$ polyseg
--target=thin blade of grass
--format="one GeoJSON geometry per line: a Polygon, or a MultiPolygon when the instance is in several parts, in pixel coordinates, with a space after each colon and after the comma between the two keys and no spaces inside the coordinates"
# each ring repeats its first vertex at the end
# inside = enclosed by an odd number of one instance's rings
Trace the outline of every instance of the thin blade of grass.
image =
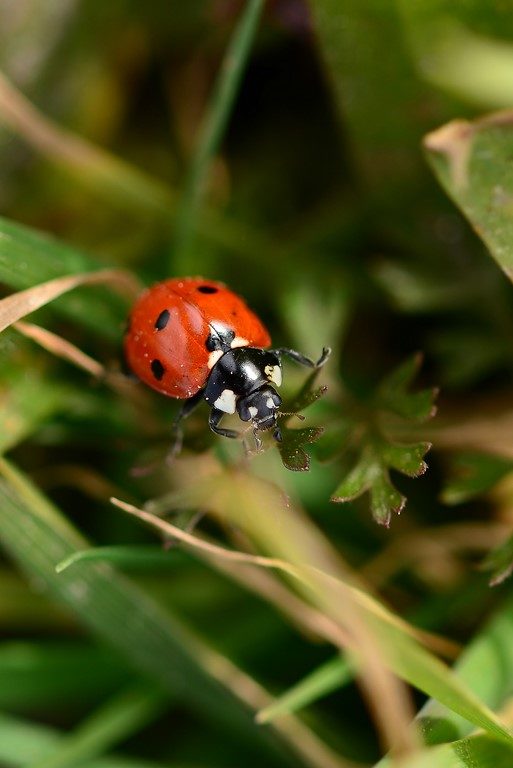
{"type": "Polygon", "coordinates": [[[265,0],[247,0],[239,21],[233,33],[216,82],[209,107],[202,126],[197,145],[186,182],[183,198],[177,216],[173,251],[171,257],[171,267],[179,273],[183,267],[188,266],[188,250],[191,246],[200,213],[201,202],[204,194],[212,159],[219,147],[235,101],[258,26],[265,0]]]}
{"type": "MultiPolygon", "coordinates": [[[[60,747],[66,737],[55,729],[46,726],[4,713],[0,713],[0,761],[3,768],[24,768],[30,763],[51,753],[60,747]]],[[[105,756],[87,762],[87,768],[159,768],[160,764],[143,760],[126,758],[119,756],[105,756]]],[[[171,763],[168,768],[173,768],[171,763]]]]}
{"type": "Polygon", "coordinates": [[[144,685],[130,687],[117,694],[100,707],[71,733],[64,738],[58,748],[49,756],[30,762],[30,768],[67,768],[72,765],[77,765],[101,755],[115,745],[121,742],[144,727],[162,712],[169,698],[160,690],[144,685]]]}
{"type": "Polygon", "coordinates": [[[0,300],[0,332],[25,316],[33,312],[73,289],[80,286],[111,282],[118,284],[129,284],[133,289],[134,285],[129,273],[119,270],[102,270],[98,272],[85,274],[63,276],[18,292],[0,300]]]}
{"type": "Polygon", "coordinates": [[[106,564],[79,563],[72,569],[56,574],[55,565],[86,546],[86,542],[19,470],[2,459],[0,463],[0,528],[2,545],[27,573],[76,614],[91,631],[113,646],[142,674],[154,679],[166,690],[230,730],[231,737],[248,742],[266,758],[273,754],[294,765],[300,763],[321,768],[348,768],[348,763],[337,756],[303,725],[291,717],[279,725],[280,739],[271,732],[258,728],[252,718],[251,709],[258,709],[270,703],[268,694],[230,662],[206,646],[140,588],[106,564]],[[293,760],[289,748],[296,752],[293,760]]]}
{"type": "MultiPolygon", "coordinates": [[[[285,508],[279,495],[270,485],[242,473],[230,472],[230,484],[220,482],[215,476],[210,484],[204,480],[200,489],[197,484],[188,488],[181,498],[176,494],[177,508],[182,504],[188,508],[211,509],[224,519],[232,513],[238,524],[248,528],[254,537],[280,554],[291,551],[290,542],[298,542],[297,546],[301,546],[301,556],[295,554],[293,561],[278,557],[270,558],[252,555],[209,544],[155,516],[126,504],[122,507],[167,535],[177,538],[188,545],[231,560],[281,570],[306,588],[310,599],[319,600],[319,606],[354,639],[354,615],[356,607],[365,622],[376,646],[375,651],[399,677],[442,702],[460,716],[481,727],[508,743],[513,743],[512,736],[490,709],[444,664],[415,641],[407,629],[407,625],[369,595],[346,581],[347,575],[338,570],[338,559],[328,550],[321,556],[326,545],[314,528],[293,516],[289,507],[285,508]],[[281,535],[271,541],[269,532],[279,512],[280,525],[287,525],[287,542],[281,535]],[[346,606],[347,614],[331,608],[331,597],[335,606],[346,606]],[[314,564],[324,561],[329,565],[329,571],[324,571],[314,564]]],[[[341,639],[341,647],[347,648],[347,636],[341,639]]],[[[349,648],[353,653],[357,650],[354,646],[349,648]]],[[[363,664],[369,663],[365,656],[363,664]]]]}
{"type": "Polygon", "coordinates": [[[131,676],[131,672],[119,657],[108,649],[83,642],[45,641],[4,641],[0,647],[0,709],[19,712],[29,712],[48,711],[53,708],[59,709],[75,703],[79,689],[81,702],[96,701],[124,685],[131,676]]]}
{"type": "Polygon", "coordinates": [[[141,207],[167,217],[175,206],[175,197],[169,188],[135,168],[89,142],[59,127],[45,116],[11,84],[4,74],[0,73],[0,124],[23,136],[31,145],[51,160],[57,163],[73,174],[80,185],[93,188],[95,192],[102,191],[109,197],[114,197],[116,202],[125,202],[138,211],[141,207]]]}
{"type": "Polygon", "coordinates": [[[163,567],[174,569],[183,562],[182,553],[176,551],[172,552],[149,545],[119,545],[91,548],[76,552],[56,565],[56,572],[60,573],[79,562],[89,561],[96,562],[103,561],[128,569],[149,569],[157,567],[163,567]]]}
{"type": "Polygon", "coordinates": [[[281,716],[295,712],[303,708],[343,686],[354,678],[353,668],[346,658],[338,656],[319,667],[281,695],[269,706],[259,711],[256,722],[263,723],[269,722],[281,716]]]}

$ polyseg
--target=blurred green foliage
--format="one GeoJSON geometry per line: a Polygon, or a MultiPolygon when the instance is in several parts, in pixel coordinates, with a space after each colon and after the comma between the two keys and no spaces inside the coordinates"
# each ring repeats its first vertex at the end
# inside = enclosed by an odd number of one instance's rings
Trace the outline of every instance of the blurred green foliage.
{"type": "MultiPolygon", "coordinates": [[[[473,737],[465,712],[491,730],[513,691],[513,616],[507,576],[512,572],[513,299],[512,276],[513,17],[506,3],[386,0],[203,0],[147,3],[20,0],[0,3],[0,277],[4,295],[65,275],[121,266],[146,283],[179,273],[222,279],[248,300],[271,330],[275,346],[294,346],[315,359],[328,344],[333,356],[317,377],[286,364],[284,389],[286,412],[304,411],[305,422],[287,416],[282,446],[245,458],[242,447],[208,434],[204,407],[187,420],[183,463],[165,464],[176,403],[134,385],[122,391],[111,383],[122,367],[121,342],[129,302],[109,286],[80,287],[29,317],[104,364],[108,377],[97,381],[9,329],[0,339],[0,448],[9,461],[2,464],[0,543],[5,553],[0,572],[0,765],[11,766],[205,766],[366,766],[382,759],[394,727],[385,678],[356,687],[357,656],[334,656],[332,628],[349,630],[337,613],[283,578],[257,571],[215,568],[174,544],[163,552],[150,534],[107,503],[112,494],[141,506],[156,499],[180,498],[190,519],[198,509],[182,501],[220,466],[233,481],[244,472],[249,490],[276,486],[287,513],[303,509],[341,558],[334,569],[387,601],[395,616],[457,641],[465,648],[456,666],[464,687],[443,689],[448,708],[417,697],[422,737],[430,745],[404,765],[509,766],[512,747],[489,734],[473,737]],[[440,388],[439,413],[432,420],[435,389],[440,388]],[[89,539],[97,548],[72,559],[89,539]],[[71,555],[73,564],[56,574],[55,566],[71,555]]],[[[278,557],[298,543],[279,504],[261,512],[277,520],[258,542],[243,514],[258,514],[258,501],[249,492],[237,518],[202,519],[199,530],[229,546],[278,557]]],[[[412,663],[404,677],[424,691],[441,691],[442,668],[412,663]]],[[[410,636],[399,622],[392,633],[399,650],[410,636]]],[[[398,724],[414,710],[396,698],[398,724]]]]}

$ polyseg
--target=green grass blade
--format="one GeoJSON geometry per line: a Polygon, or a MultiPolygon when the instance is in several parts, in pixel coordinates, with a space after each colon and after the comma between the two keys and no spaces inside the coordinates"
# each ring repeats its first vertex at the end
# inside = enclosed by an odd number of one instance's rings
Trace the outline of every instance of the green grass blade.
{"type": "Polygon", "coordinates": [[[84,548],[87,543],[31,483],[24,475],[2,459],[0,466],[3,479],[0,483],[0,520],[1,542],[6,550],[32,578],[36,578],[59,602],[63,603],[95,634],[114,647],[143,675],[154,679],[166,690],[229,729],[233,737],[249,741],[255,749],[260,749],[268,756],[269,750],[282,752],[281,746],[272,735],[256,726],[249,711],[235,696],[209,674],[203,665],[208,650],[181,624],[131,581],[104,564],[79,563],[72,569],[56,575],[55,565],[76,550],[84,548]]]}
{"type": "Polygon", "coordinates": [[[269,722],[278,717],[295,712],[311,704],[320,698],[327,695],[353,679],[354,674],[350,664],[344,657],[336,657],[323,664],[284,693],[269,706],[259,712],[256,720],[261,723],[269,722]]]}
{"type": "MultiPolygon", "coordinates": [[[[50,754],[60,748],[66,737],[56,730],[47,726],[32,722],[4,713],[0,713],[0,763],[3,768],[24,768],[29,764],[50,754]]],[[[139,759],[130,759],[119,756],[107,756],[85,762],[86,768],[159,768],[159,764],[139,759]]]]}
{"type": "Polygon", "coordinates": [[[0,709],[12,711],[41,711],[75,704],[79,690],[81,702],[93,701],[105,696],[125,684],[131,673],[121,659],[110,650],[81,642],[4,642],[0,646],[0,709]]]}
{"type": "MultiPolygon", "coordinates": [[[[55,278],[99,270],[103,265],[91,257],[50,237],[22,225],[0,218],[0,281],[17,290],[29,288],[55,278]]],[[[89,287],[59,298],[51,305],[57,310],[104,336],[119,340],[123,320],[126,314],[126,304],[114,290],[102,287],[89,287]]]]}
{"type": "Polygon", "coordinates": [[[77,765],[102,754],[116,744],[124,740],[142,728],[162,711],[167,701],[167,696],[153,687],[139,685],[117,694],[84,722],[70,735],[64,738],[58,748],[50,756],[35,760],[30,764],[30,768],[66,768],[77,765]]]}
{"type": "Polygon", "coordinates": [[[199,138],[186,183],[183,199],[177,216],[174,245],[171,263],[172,268],[179,273],[183,265],[188,265],[188,250],[191,245],[197,224],[202,200],[212,159],[218,149],[232,110],[249,56],[265,0],[247,0],[226,52],[199,138]]]}

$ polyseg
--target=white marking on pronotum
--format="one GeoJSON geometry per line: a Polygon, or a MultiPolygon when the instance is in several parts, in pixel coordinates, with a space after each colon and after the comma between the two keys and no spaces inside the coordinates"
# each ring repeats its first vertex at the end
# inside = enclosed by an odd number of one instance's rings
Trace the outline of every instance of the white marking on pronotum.
{"type": "Polygon", "coordinates": [[[214,403],[214,407],[226,413],[230,414],[234,414],[236,409],[236,399],[234,391],[229,389],[224,389],[214,403]]]}
{"type": "Polygon", "coordinates": [[[248,409],[251,417],[254,418],[258,415],[258,408],[254,406],[250,406],[248,409]]]}
{"type": "Polygon", "coordinates": [[[208,364],[208,368],[210,371],[224,353],[222,350],[216,350],[209,353],[208,361],[207,366],[208,364]]]}
{"type": "Polygon", "coordinates": [[[249,346],[249,341],[244,338],[235,336],[231,343],[231,348],[249,346]]]}
{"type": "Polygon", "coordinates": [[[273,400],[270,396],[266,401],[266,406],[270,409],[274,408],[275,405],[273,400]]]}
{"type": "Polygon", "coordinates": [[[276,386],[280,386],[282,383],[282,373],[280,365],[271,366],[273,365],[266,365],[264,371],[268,379],[273,382],[276,386]]]}

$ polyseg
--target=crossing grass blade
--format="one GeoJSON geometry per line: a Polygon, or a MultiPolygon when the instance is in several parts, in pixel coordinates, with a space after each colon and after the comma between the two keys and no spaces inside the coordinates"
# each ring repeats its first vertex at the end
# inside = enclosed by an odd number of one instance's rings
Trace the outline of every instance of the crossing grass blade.
{"type": "Polygon", "coordinates": [[[100,755],[138,731],[157,716],[164,709],[168,698],[161,690],[151,686],[138,684],[118,693],[101,706],[71,733],[64,738],[58,748],[46,757],[38,758],[30,764],[30,768],[64,768],[84,762],[100,755]]]}
{"type": "Polygon", "coordinates": [[[20,565],[23,570],[59,602],[64,604],[94,634],[117,649],[140,674],[155,680],[170,694],[177,697],[229,730],[233,737],[252,744],[253,748],[261,750],[264,757],[277,752],[282,755],[287,752],[271,733],[258,728],[254,723],[250,711],[227,689],[209,674],[205,667],[204,646],[181,624],[131,581],[104,564],[78,563],[74,568],[57,575],[55,565],[76,550],[84,548],[87,543],[20,471],[3,459],[0,464],[0,526],[2,546],[20,565]]]}
{"type": "MultiPolygon", "coordinates": [[[[25,768],[34,761],[43,758],[59,749],[67,737],[54,728],[4,713],[0,713],[0,763],[3,768],[25,768]]],[[[108,755],[87,761],[87,768],[159,768],[159,764],[137,758],[133,759],[117,756],[108,755]]],[[[171,763],[168,768],[173,768],[171,763]]]]}

